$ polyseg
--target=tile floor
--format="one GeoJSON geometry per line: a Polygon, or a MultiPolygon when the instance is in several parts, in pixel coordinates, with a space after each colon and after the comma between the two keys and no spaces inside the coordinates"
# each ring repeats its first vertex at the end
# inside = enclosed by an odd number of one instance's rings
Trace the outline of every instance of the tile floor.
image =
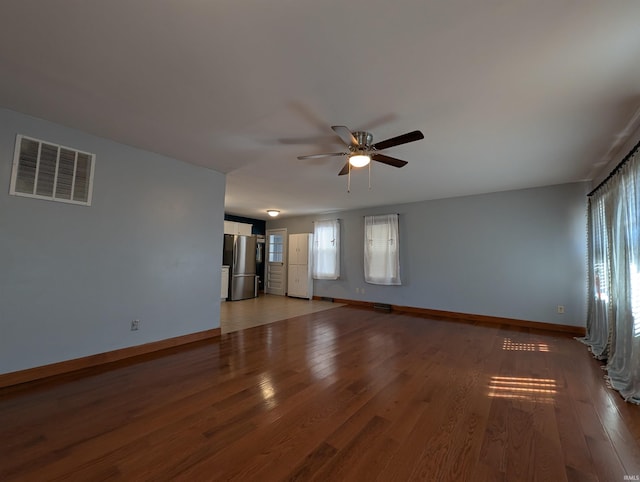
{"type": "Polygon", "coordinates": [[[301,299],[267,294],[261,294],[258,298],[236,301],[226,301],[221,303],[221,330],[222,334],[228,333],[297,316],[344,306],[343,304],[325,301],[301,299]]]}

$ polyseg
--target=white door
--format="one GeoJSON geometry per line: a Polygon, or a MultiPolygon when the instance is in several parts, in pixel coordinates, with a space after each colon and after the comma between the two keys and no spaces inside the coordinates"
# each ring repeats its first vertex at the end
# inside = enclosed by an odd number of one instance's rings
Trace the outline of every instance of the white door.
{"type": "Polygon", "coordinates": [[[267,253],[266,260],[266,279],[265,292],[269,294],[282,295],[283,297],[286,293],[287,280],[286,277],[287,272],[285,262],[287,231],[286,229],[266,230],[266,249],[267,253]]]}

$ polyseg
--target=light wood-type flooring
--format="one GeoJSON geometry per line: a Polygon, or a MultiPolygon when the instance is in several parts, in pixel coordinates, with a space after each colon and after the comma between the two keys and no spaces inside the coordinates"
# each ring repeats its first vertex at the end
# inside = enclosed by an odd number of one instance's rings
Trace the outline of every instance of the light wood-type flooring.
{"type": "Polygon", "coordinates": [[[220,320],[220,327],[223,334],[270,323],[301,315],[339,307],[344,305],[327,301],[310,300],[265,294],[261,294],[257,298],[235,301],[226,301],[221,303],[220,320]]]}
{"type": "Polygon", "coordinates": [[[231,333],[221,337],[46,381],[0,390],[0,481],[79,480],[277,481],[281,480],[348,481],[543,481],[618,482],[640,476],[640,407],[626,403],[605,385],[600,363],[591,357],[585,346],[569,336],[527,329],[462,323],[341,306],[231,333]]]}

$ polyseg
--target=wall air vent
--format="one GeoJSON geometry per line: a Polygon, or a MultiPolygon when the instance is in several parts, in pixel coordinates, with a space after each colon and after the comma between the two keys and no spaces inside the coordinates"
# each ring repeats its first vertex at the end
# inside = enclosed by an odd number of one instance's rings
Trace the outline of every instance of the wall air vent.
{"type": "Polygon", "coordinates": [[[18,135],[16,141],[11,180],[10,194],[13,195],[91,206],[95,155],[44,141],[18,135]]]}

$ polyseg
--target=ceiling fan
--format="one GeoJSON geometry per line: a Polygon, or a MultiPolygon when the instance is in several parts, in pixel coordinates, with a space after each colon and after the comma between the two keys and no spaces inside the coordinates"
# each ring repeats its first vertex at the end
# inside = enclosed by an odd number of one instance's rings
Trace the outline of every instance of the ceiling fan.
{"type": "Polygon", "coordinates": [[[333,130],[342,140],[346,145],[349,151],[303,156],[298,156],[298,160],[312,159],[328,157],[348,156],[347,162],[339,173],[339,175],[344,175],[349,173],[351,167],[363,167],[369,164],[372,160],[395,167],[400,168],[407,164],[407,161],[402,160],[382,154],[379,151],[400,145],[424,139],[424,135],[421,131],[417,130],[373,144],[373,134],[363,131],[356,131],[352,132],[345,126],[331,126],[333,130]]]}

